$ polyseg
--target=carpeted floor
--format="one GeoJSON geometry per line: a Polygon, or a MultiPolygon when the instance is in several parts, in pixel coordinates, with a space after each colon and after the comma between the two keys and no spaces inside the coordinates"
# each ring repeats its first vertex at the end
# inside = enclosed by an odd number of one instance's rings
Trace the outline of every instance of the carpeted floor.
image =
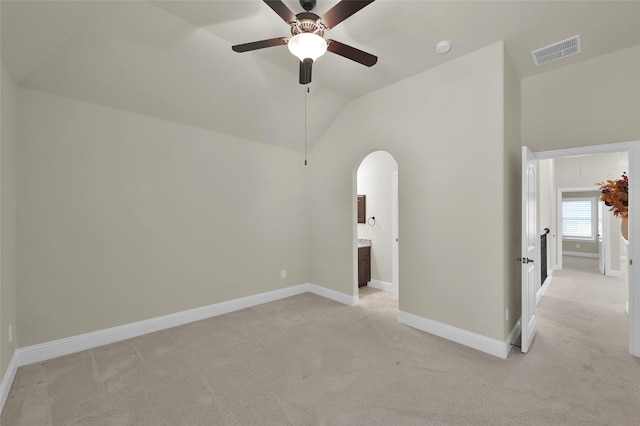
{"type": "Polygon", "coordinates": [[[582,260],[565,262],[565,269],[554,274],[552,285],[539,304],[539,331],[527,356],[514,349],[505,361],[396,323],[397,297],[374,289],[363,288],[359,307],[347,307],[313,294],[305,294],[53,360],[20,368],[1,418],[1,425],[487,425],[633,425],[640,421],[640,359],[629,356],[627,346],[626,277],[608,278],[580,268],[594,266],[582,260]]]}

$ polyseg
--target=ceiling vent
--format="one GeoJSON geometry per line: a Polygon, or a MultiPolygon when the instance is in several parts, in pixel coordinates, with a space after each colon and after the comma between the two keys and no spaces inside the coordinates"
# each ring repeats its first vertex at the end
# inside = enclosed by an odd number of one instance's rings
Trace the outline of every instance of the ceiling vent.
{"type": "Polygon", "coordinates": [[[531,52],[533,60],[536,66],[538,66],[564,58],[581,52],[581,44],[580,35],[578,35],[531,52]]]}

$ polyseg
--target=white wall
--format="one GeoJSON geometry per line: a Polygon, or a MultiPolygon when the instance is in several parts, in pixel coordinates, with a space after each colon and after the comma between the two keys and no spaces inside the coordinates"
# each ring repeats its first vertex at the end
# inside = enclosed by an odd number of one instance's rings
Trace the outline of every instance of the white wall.
{"type": "Polygon", "coordinates": [[[385,151],[377,151],[368,155],[359,166],[357,173],[357,195],[366,195],[366,218],[375,217],[375,223],[372,227],[371,223],[357,224],[357,230],[358,238],[368,239],[372,240],[371,255],[371,275],[372,279],[392,284],[392,236],[393,226],[392,222],[393,182],[394,173],[398,172],[398,165],[391,155],[385,151]]]}
{"type": "Polygon", "coordinates": [[[309,243],[308,172],[299,153],[170,122],[24,89],[18,89],[18,132],[20,140],[17,153],[18,227],[18,323],[22,347],[298,284],[309,282],[309,243]],[[280,269],[287,269],[287,279],[280,279],[280,269]]]}
{"type": "Polygon", "coordinates": [[[0,277],[0,381],[3,378],[17,345],[18,338],[16,315],[16,189],[15,171],[16,161],[16,89],[3,63],[2,62],[0,81],[1,112],[0,117],[0,277]],[[13,341],[9,344],[8,337],[8,330],[11,325],[13,332],[13,341]]]}
{"type": "Polygon", "coordinates": [[[392,154],[402,175],[399,183],[400,267],[400,310],[500,340],[505,338],[506,323],[504,316],[507,268],[515,269],[517,262],[505,262],[516,254],[508,252],[505,241],[515,239],[505,229],[509,226],[504,214],[514,206],[505,207],[505,177],[514,171],[505,172],[504,121],[504,50],[501,42],[353,101],[336,121],[312,151],[312,222],[312,282],[348,294],[356,294],[355,238],[356,170],[361,161],[373,150],[386,150],[392,154]]]}

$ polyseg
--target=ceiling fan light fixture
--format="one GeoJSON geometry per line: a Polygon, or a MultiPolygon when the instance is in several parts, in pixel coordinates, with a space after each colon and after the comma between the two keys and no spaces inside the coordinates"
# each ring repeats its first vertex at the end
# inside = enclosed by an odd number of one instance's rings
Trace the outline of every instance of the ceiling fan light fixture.
{"type": "Polygon", "coordinates": [[[314,61],[321,56],[327,51],[327,43],[325,39],[317,34],[313,33],[305,32],[296,35],[289,39],[288,44],[289,51],[301,61],[305,59],[311,59],[314,61]]]}

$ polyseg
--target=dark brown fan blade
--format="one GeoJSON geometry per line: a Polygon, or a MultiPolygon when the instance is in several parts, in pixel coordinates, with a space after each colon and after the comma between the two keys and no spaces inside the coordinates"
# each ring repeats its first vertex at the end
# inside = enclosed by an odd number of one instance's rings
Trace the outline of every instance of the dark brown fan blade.
{"type": "Polygon", "coordinates": [[[232,46],[233,51],[238,52],[245,52],[265,48],[283,45],[287,44],[287,38],[283,37],[279,37],[281,38],[276,38],[258,41],[237,45],[232,46]]]}
{"type": "Polygon", "coordinates": [[[299,84],[308,84],[311,82],[312,72],[312,68],[313,60],[307,57],[304,61],[300,61],[300,65],[299,84]]]}
{"type": "Polygon", "coordinates": [[[360,10],[374,1],[375,0],[342,0],[322,16],[321,19],[324,24],[327,28],[333,28],[341,22],[360,10]]]}
{"type": "Polygon", "coordinates": [[[377,63],[377,57],[373,55],[358,49],[334,40],[327,40],[328,44],[327,50],[334,53],[362,64],[366,66],[370,67],[377,63]]]}
{"type": "Polygon", "coordinates": [[[266,4],[282,18],[285,22],[290,23],[296,20],[296,15],[280,0],[263,0],[266,4]]]}

